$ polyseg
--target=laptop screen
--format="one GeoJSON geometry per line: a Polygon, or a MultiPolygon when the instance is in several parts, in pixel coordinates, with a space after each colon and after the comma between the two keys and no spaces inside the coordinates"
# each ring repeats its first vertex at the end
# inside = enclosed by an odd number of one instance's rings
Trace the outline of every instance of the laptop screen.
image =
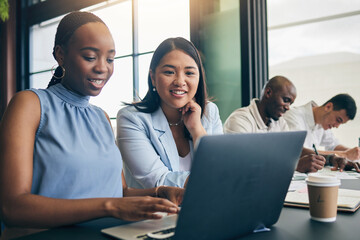
{"type": "Polygon", "coordinates": [[[277,222],[279,217],[288,188],[299,157],[301,152],[306,132],[296,132],[239,134],[212,136],[206,136],[201,139],[195,153],[192,168],[175,232],[175,239],[225,239],[237,237],[251,232],[264,226],[269,227],[277,222]]]}

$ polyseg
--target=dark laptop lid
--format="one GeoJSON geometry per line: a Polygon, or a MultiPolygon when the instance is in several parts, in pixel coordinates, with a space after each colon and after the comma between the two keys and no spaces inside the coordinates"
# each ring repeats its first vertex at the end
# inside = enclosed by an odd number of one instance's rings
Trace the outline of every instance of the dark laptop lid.
{"type": "Polygon", "coordinates": [[[263,225],[269,227],[277,222],[279,217],[288,188],[299,157],[306,134],[305,130],[300,132],[290,132],[255,134],[234,134],[228,135],[206,136],[201,139],[195,154],[189,179],[175,233],[175,239],[232,239],[246,234],[263,225]]]}

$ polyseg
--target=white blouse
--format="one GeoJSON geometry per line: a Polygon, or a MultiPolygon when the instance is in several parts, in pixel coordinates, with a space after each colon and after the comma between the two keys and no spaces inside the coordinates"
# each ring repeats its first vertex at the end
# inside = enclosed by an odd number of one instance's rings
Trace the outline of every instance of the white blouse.
{"type": "Polygon", "coordinates": [[[182,171],[190,171],[192,161],[190,152],[184,157],[179,156],[179,170],[182,171]]]}

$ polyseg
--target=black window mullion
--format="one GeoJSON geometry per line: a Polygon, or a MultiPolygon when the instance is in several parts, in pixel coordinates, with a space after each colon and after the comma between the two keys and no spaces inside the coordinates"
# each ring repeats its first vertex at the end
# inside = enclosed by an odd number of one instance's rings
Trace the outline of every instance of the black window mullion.
{"type": "Polygon", "coordinates": [[[251,99],[253,98],[260,97],[262,88],[268,79],[267,36],[266,0],[259,0],[255,1],[251,0],[240,0],[240,9],[241,43],[241,68],[242,90],[242,105],[244,106],[249,105],[251,99]]]}
{"type": "Polygon", "coordinates": [[[29,40],[30,26],[27,20],[28,14],[28,5],[26,0],[22,0],[17,7],[17,19],[16,26],[17,24],[16,33],[18,37],[16,42],[17,48],[17,55],[16,59],[17,65],[17,74],[16,78],[17,78],[16,84],[17,92],[29,88],[29,68],[30,70],[29,63],[30,58],[29,54],[30,48],[29,40]]]}

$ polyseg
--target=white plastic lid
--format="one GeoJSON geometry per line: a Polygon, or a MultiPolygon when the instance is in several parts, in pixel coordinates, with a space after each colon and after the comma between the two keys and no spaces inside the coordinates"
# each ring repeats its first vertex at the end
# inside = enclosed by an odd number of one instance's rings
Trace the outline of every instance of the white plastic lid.
{"type": "Polygon", "coordinates": [[[308,174],[308,178],[306,180],[307,184],[315,186],[336,186],[340,185],[340,181],[336,176],[332,175],[322,175],[315,173],[310,173],[312,174],[308,174]]]}

